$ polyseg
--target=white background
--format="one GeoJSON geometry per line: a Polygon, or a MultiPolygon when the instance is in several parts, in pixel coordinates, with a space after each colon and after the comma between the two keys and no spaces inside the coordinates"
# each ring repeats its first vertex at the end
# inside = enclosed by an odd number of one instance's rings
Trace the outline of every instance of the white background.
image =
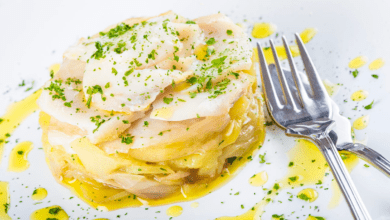
{"type": "MultiPolygon", "coordinates": [[[[189,18],[220,12],[226,14],[236,22],[242,22],[247,19],[246,25],[250,28],[253,22],[271,22],[277,25],[279,36],[275,41],[280,44],[280,35],[283,34],[291,40],[294,32],[300,32],[306,28],[315,27],[319,32],[307,46],[317,68],[322,77],[343,85],[334,99],[339,105],[341,113],[353,120],[364,114],[370,114],[370,126],[357,134],[358,139],[367,139],[370,146],[390,159],[389,129],[390,85],[389,67],[390,61],[390,24],[390,1],[274,1],[205,1],[83,1],[79,0],[57,1],[0,1],[0,115],[4,113],[8,105],[29,95],[33,91],[25,92],[26,87],[19,88],[18,84],[25,80],[28,88],[34,80],[34,91],[50,78],[48,68],[51,64],[61,62],[63,52],[80,38],[92,35],[110,25],[130,17],[155,15],[170,10],[189,18]],[[382,57],[387,63],[383,68],[374,72],[369,70],[367,65],[360,69],[359,75],[355,80],[349,72],[348,61],[360,55],[366,55],[370,61],[382,57]],[[350,94],[359,89],[364,89],[370,92],[368,99],[358,103],[350,101],[350,94]],[[367,111],[361,107],[368,104],[375,99],[374,109],[367,111]],[[372,78],[371,74],[379,74],[379,79],[372,78]],[[351,110],[358,105],[358,111],[351,110]]],[[[82,218],[91,219],[98,217],[117,219],[116,215],[121,215],[121,219],[170,219],[165,213],[168,206],[149,208],[130,208],[108,213],[98,213],[76,198],[69,200],[72,195],[69,191],[55,182],[46,165],[41,147],[39,126],[36,113],[24,122],[9,139],[0,166],[0,181],[10,181],[11,205],[9,213],[13,219],[28,219],[30,214],[36,209],[56,204],[64,208],[72,219],[82,218]],[[23,173],[7,173],[8,155],[16,141],[33,141],[35,146],[29,156],[31,167],[23,173]],[[50,195],[40,204],[36,204],[29,198],[34,188],[44,186],[50,195]]],[[[270,187],[274,181],[284,176],[288,162],[285,152],[293,146],[293,140],[285,137],[276,127],[270,127],[266,142],[259,153],[267,153],[266,159],[271,165],[259,164],[257,157],[233,180],[222,188],[211,194],[198,200],[200,206],[195,209],[190,207],[191,202],[179,204],[184,207],[183,215],[174,219],[212,219],[226,215],[236,215],[244,212],[263,198],[263,190],[249,185],[248,180],[253,174],[266,169],[269,175],[269,180],[265,187],[270,187]],[[240,196],[228,195],[239,192],[240,196]],[[246,208],[241,210],[241,204],[246,208]]],[[[372,167],[365,168],[362,161],[351,174],[354,181],[373,219],[390,219],[390,180],[372,167]]],[[[320,197],[316,202],[309,204],[297,199],[292,202],[287,201],[288,194],[283,192],[277,199],[284,203],[275,202],[267,206],[263,219],[270,219],[272,214],[284,214],[289,219],[305,219],[308,214],[318,215],[331,219],[352,219],[345,201],[335,209],[327,209],[331,194],[320,191],[320,197]],[[314,206],[320,206],[319,213],[313,211],[314,206]]],[[[301,189],[285,190],[295,195],[301,189]]]]}

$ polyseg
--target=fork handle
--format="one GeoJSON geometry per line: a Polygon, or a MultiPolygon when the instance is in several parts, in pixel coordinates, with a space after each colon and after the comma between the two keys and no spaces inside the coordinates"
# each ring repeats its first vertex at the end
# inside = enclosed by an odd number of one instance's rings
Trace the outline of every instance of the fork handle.
{"type": "Polygon", "coordinates": [[[356,143],[355,144],[351,143],[344,147],[346,151],[356,154],[358,157],[364,160],[382,172],[388,177],[390,178],[390,161],[389,161],[384,157],[376,151],[362,144],[356,143]]]}
{"type": "Polygon", "coordinates": [[[326,159],[337,182],[346,200],[355,219],[360,220],[372,220],[364,204],[361,199],[353,182],[335,146],[327,132],[326,132],[315,135],[311,137],[317,144],[321,150],[326,159]]]}

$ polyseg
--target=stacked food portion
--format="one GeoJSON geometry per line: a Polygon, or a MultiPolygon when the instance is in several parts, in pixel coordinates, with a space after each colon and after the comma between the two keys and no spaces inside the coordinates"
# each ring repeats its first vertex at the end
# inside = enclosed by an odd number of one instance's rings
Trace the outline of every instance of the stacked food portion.
{"type": "Polygon", "coordinates": [[[252,47],[249,39],[242,29],[221,13],[190,20],[171,12],[154,17],[128,19],[93,36],[81,40],[65,52],[60,70],[47,83],[38,102],[41,109],[41,123],[43,131],[43,142],[48,163],[57,181],[68,186],[75,182],[92,185],[96,189],[115,189],[116,194],[98,199],[87,192],[82,192],[85,198],[103,203],[133,194],[144,199],[158,199],[177,193],[185,193],[187,189],[194,185],[208,183],[213,180],[225,170],[234,158],[239,158],[261,142],[264,136],[263,114],[252,63],[252,47]]]}

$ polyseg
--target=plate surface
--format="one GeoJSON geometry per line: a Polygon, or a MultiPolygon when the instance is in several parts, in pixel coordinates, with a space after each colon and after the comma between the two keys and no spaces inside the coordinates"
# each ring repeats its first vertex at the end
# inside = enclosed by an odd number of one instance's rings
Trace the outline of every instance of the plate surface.
{"type": "MultiPolygon", "coordinates": [[[[250,32],[253,22],[271,22],[277,25],[278,38],[272,35],[277,44],[281,44],[280,35],[284,34],[291,41],[294,32],[300,32],[309,27],[318,28],[318,33],[307,46],[310,54],[322,78],[341,85],[340,91],[333,98],[340,108],[342,115],[350,118],[351,122],[359,116],[370,114],[369,127],[356,133],[358,140],[367,140],[367,145],[390,159],[389,128],[390,88],[389,63],[377,71],[368,70],[368,64],[359,69],[359,76],[354,79],[348,67],[349,60],[361,55],[367,56],[369,63],[379,57],[390,63],[390,50],[389,1],[311,1],[307,0],[291,1],[162,1],[79,1],[75,0],[61,1],[10,1],[0,0],[0,100],[0,116],[4,113],[8,105],[27,96],[40,87],[49,77],[48,67],[52,64],[61,62],[63,52],[80,38],[96,33],[109,25],[131,17],[155,15],[170,10],[189,18],[220,12],[224,13],[237,22],[245,24],[250,32]],[[365,101],[354,102],[349,98],[353,92],[360,89],[368,90],[369,96],[365,101]],[[365,110],[363,106],[368,105],[372,100],[376,100],[372,110],[365,110]],[[34,89],[25,93],[25,89],[34,81],[34,89]],[[25,87],[17,87],[23,80],[27,83],[25,87]],[[379,79],[372,78],[371,74],[377,74],[379,79]]],[[[97,211],[90,208],[77,198],[70,199],[73,195],[66,189],[55,182],[46,164],[41,146],[37,112],[28,118],[15,131],[6,146],[0,166],[0,181],[10,181],[11,203],[9,214],[13,219],[27,219],[34,210],[53,205],[59,205],[74,219],[92,219],[96,218],[123,219],[170,219],[165,213],[170,205],[150,208],[130,208],[107,213],[97,211]],[[33,141],[34,148],[29,155],[30,168],[22,173],[8,173],[8,156],[17,141],[33,141]],[[40,186],[48,190],[48,197],[38,204],[30,198],[33,190],[40,186]]],[[[245,212],[262,199],[266,193],[262,188],[249,185],[248,180],[252,175],[264,170],[268,173],[269,179],[263,188],[271,188],[275,181],[285,176],[289,162],[286,152],[295,145],[295,140],[284,136],[283,132],[274,126],[269,126],[265,143],[258,154],[265,154],[266,163],[260,164],[258,155],[231,181],[223,187],[209,195],[195,201],[199,203],[199,208],[191,208],[191,202],[180,203],[184,210],[182,215],[173,219],[212,219],[222,216],[234,216],[245,212]]],[[[319,197],[314,203],[307,203],[294,197],[292,202],[288,201],[290,194],[296,195],[302,188],[288,189],[281,191],[278,197],[266,207],[263,219],[271,219],[272,214],[284,214],[287,219],[306,219],[308,214],[326,217],[326,219],[352,219],[347,205],[343,199],[337,207],[330,209],[328,205],[332,195],[330,186],[333,178],[330,174],[322,186],[330,190],[318,189],[319,197]]],[[[373,219],[390,219],[390,180],[372,167],[366,168],[361,160],[351,175],[373,219]]],[[[262,45],[267,45],[267,39],[261,39],[262,45]]]]}

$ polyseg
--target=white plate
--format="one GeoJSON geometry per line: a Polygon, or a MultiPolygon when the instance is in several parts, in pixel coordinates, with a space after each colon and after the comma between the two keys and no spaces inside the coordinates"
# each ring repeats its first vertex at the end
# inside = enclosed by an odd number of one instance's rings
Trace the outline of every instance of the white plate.
{"type": "MultiPolygon", "coordinates": [[[[291,40],[294,32],[300,32],[308,27],[318,28],[318,33],[307,47],[319,72],[323,78],[342,85],[340,91],[334,98],[344,116],[350,117],[351,121],[364,114],[370,114],[370,123],[367,129],[357,132],[358,139],[368,139],[369,146],[390,158],[390,145],[387,139],[390,135],[386,125],[390,123],[388,112],[390,105],[390,88],[389,63],[375,72],[368,70],[368,64],[359,69],[360,73],[356,79],[349,74],[348,63],[352,58],[362,55],[369,57],[369,62],[377,58],[390,62],[390,25],[389,1],[279,1],[150,1],[71,1],[48,1],[0,1],[0,100],[0,115],[5,112],[7,106],[13,101],[21,99],[32,93],[17,87],[23,78],[28,86],[35,80],[34,89],[38,88],[49,78],[48,67],[54,63],[61,62],[62,53],[79,38],[94,34],[109,25],[134,16],[146,16],[155,15],[171,9],[185,17],[192,18],[219,12],[226,14],[238,23],[246,19],[248,27],[255,21],[271,22],[277,25],[279,36],[275,41],[280,44],[280,35],[283,34],[291,40]],[[350,100],[351,93],[359,89],[364,89],[370,92],[368,99],[357,103],[350,100]],[[376,100],[372,110],[366,110],[361,106],[369,104],[372,100],[376,100]],[[379,79],[372,78],[371,74],[379,74],[379,79]],[[352,110],[356,105],[358,110],[352,110]]],[[[0,181],[10,181],[11,203],[9,214],[14,219],[27,219],[34,210],[51,205],[60,205],[73,219],[82,218],[90,219],[101,217],[116,219],[118,214],[123,219],[169,219],[165,212],[169,206],[154,207],[147,210],[143,208],[130,208],[107,213],[102,213],[90,208],[77,198],[69,199],[73,195],[66,189],[55,182],[45,162],[40,139],[37,120],[37,112],[30,117],[15,131],[6,147],[0,167],[0,181]],[[20,141],[33,141],[35,147],[29,155],[30,168],[22,173],[13,173],[7,172],[9,153],[15,144],[16,138],[20,141]],[[48,190],[48,196],[41,204],[37,204],[29,197],[34,188],[41,186],[48,190]]],[[[175,219],[213,219],[221,216],[242,214],[265,196],[261,187],[253,187],[248,184],[248,179],[255,173],[266,169],[269,175],[269,181],[264,187],[271,187],[274,182],[285,175],[288,162],[285,152],[294,145],[294,139],[285,137],[278,128],[271,126],[260,154],[267,153],[266,158],[270,165],[260,164],[257,156],[231,181],[223,187],[209,195],[197,200],[200,205],[195,209],[190,207],[191,202],[179,203],[184,209],[183,214],[175,219]],[[240,191],[238,196],[230,195],[240,191]],[[241,203],[246,208],[241,210],[241,203]]],[[[331,193],[319,189],[319,200],[309,204],[298,199],[288,202],[288,191],[296,195],[300,189],[282,191],[275,201],[267,206],[263,219],[270,219],[272,214],[284,214],[289,219],[305,219],[308,214],[322,216],[328,219],[352,219],[348,207],[344,201],[335,209],[328,209],[331,193]],[[314,206],[319,206],[314,212],[314,206]]],[[[390,219],[390,180],[372,167],[366,168],[361,161],[351,174],[354,181],[373,219],[390,219]]],[[[326,187],[330,183],[332,178],[327,178],[326,187]]]]}

